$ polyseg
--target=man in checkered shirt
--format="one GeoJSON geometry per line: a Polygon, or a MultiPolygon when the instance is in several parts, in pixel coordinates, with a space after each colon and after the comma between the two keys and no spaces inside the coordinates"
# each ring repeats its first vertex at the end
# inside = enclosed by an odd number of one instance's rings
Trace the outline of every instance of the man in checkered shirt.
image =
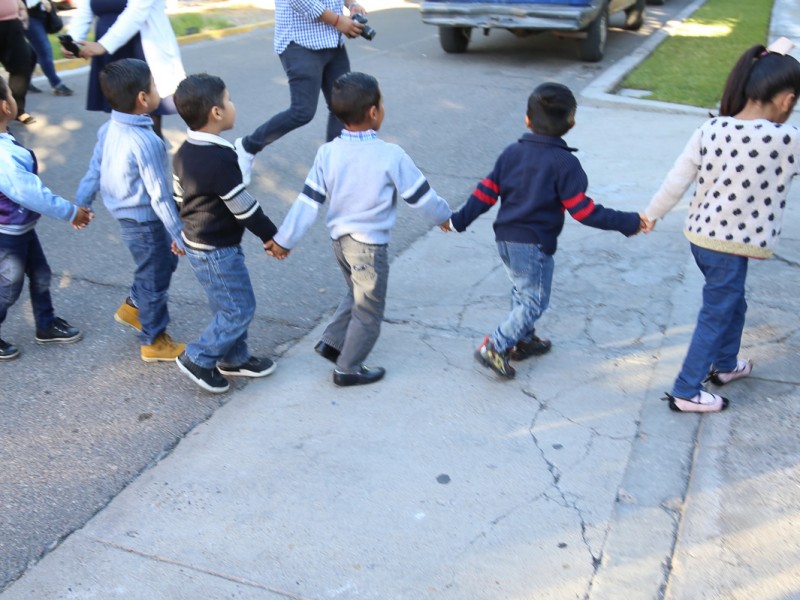
{"type": "Polygon", "coordinates": [[[339,134],[343,126],[330,110],[330,99],[333,82],[341,75],[350,71],[350,63],[344,44],[344,37],[353,38],[359,36],[364,26],[350,18],[356,14],[366,15],[365,9],[355,0],[275,0],[275,16],[274,49],[289,80],[291,104],[288,109],[275,115],[249,135],[235,140],[235,146],[245,185],[248,184],[255,154],[287,133],[311,121],[315,114],[321,88],[329,110],[326,141],[331,141],[339,134]],[[342,11],[343,6],[347,8],[350,16],[343,16],[342,11]]]}

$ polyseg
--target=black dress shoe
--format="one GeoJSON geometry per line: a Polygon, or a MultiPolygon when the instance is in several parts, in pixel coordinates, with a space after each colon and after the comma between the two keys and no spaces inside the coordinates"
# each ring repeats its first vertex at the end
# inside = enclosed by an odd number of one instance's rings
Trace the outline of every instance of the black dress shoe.
{"type": "Polygon", "coordinates": [[[369,384],[376,382],[382,378],[385,373],[385,369],[381,367],[370,368],[362,365],[357,373],[342,373],[337,370],[333,371],[333,382],[338,386],[349,386],[369,384]]]}
{"type": "Polygon", "coordinates": [[[320,341],[315,345],[314,349],[319,355],[335,364],[340,354],[340,351],[322,341],[320,341]]]}

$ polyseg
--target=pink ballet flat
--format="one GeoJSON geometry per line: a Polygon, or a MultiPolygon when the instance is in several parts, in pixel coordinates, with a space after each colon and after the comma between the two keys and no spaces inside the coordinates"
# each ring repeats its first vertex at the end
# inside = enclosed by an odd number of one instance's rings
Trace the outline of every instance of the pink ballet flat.
{"type": "Polygon", "coordinates": [[[719,412],[726,409],[730,403],[727,398],[701,390],[697,395],[690,399],[684,399],[667,394],[662,400],[668,400],[670,409],[676,412],[693,412],[697,413],[714,412],[719,412]]]}

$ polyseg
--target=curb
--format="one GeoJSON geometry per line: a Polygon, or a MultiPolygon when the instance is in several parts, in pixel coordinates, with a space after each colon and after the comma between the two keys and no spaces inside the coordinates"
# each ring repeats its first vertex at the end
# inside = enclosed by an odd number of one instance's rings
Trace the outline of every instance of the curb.
{"type": "MultiPolygon", "coordinates": [[[[178,37],[177,40],[180,46],[202,41],[221,39],[228,36],[251,32],[257,29],[261,29],[269,27],[274,24],[274,19],[270,20],[216,30],[210,30],[178,37]]],[[[89,65],[90,61],[79,58],[63,58],[54,61],[56,71],[60,72],[80,69],[89,65]]],[[[34,76],[42,75],[40,68],[37,63],[36,71],[34,76]]]]}

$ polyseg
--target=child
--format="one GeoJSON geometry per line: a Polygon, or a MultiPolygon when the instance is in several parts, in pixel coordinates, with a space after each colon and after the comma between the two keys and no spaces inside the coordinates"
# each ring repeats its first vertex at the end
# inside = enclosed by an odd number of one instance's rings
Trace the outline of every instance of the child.
{"type": "Polygon", "coordinates": [[[531,131],[503,151],[490,174],[480,182],[464,206],[452,216],[451,227],[461,233],[479,216],[490,209],[499,199],[501,203],[494,225],[497,247],[512,285],[511,312],[490,336],[486,336],[475,354],[479,362],[506,378],[514,378],[515,371],[508,359],[519,360],[549,352],[552,343],[535,335],[534,324],[548,306],[554,266],[553,257],[564,222],[564,210],[582,224],[601,229],[618,231],[627,236],[635,235],[643,224],[639,214],[603,208],[586,195],[588,179],[579,162],[562,138],[575,124],[576,101],[569,88],[557,83],[543,83],[529,97],[525,124],[531,131]]]}
{"type": "Polygon", "coordinates": [[[145,62],[137,59],[123,59],[106,65],[100,75],[100,85],[112,109],[111,118],[100,129],[88,171],[80,182],[77,193],[77,205],[91,207],[97,192],[101,192],[105,206],[119,222],[123,242],[130,251],[136,266],[129,295],[116,312],[115,320],[139,331],[140,358],[145,362],[172,361],[184,350],[185,344],[174,342],[166,330],[169,322],[168,289],[180,255],[184,253],[180,236],[181,224],[171,191],[168,160],[164,142],[154,134],[149,113],[159,105],[160,99],[149,68],[145,62]]]}
{"type": "Polygon", "coordinates": [[[188,138],[174,157],[175,188],[184,227],[183,232],[187,256],[198,281],[205,290],[214,316],[198,340],[189,343],[177,360],[178,367],[200,387],[213,393],[223,393],[230,387],[224,376],[264,377],[273,372],[277,365],[268,358],[257,358],[250,355],[246,341],[248,327],[255,313],[255,297],[240,244],[245,227],[266,243],[271,239],[277,229],[245,187],[233,145],[220,137],[220,133],[234,128],[236,109],[222,80],[216,76],[200,74],[190,76],[180,83],[174,97],[178,112],[189,127],[188,138]]]}
{"type": "MultiPolygon", "coordinates": [[[[0,77],[0,326],[4,322],[8,310],[18,299],[22,291],[25,275],[28,275],[31,300],[36,327],[35,339],[39,344],[77,342],[81,337],[80,332],[63,319],[55,316],[50,293],[51,271],[34,227],[41,214],[72,223],[76,229],[82,229],[92,220],[92,214],[87,209],[74,206],[63,198],[52,193],[37,176],[37,162],[34,153],[20,145],[8,131],[8,124],[17,117],[17,104],[4,78],[0,77]]],[[[0,362],[19,357],[19,348],[0,338],[0,362]]]]}
{"type": "Polygon", "coordinates": [[[703,303],[687,354],[672,391],[666,398],[672,410],[683,412],[716,412],[727,408],[728,399],[703,390],[704,378],[719,386],[749,376],[753,363],[738,358],[746,312],[745,283],[749,258],[769,259],[780,235],[782,219],[790,182],[800,169],[800,129],[786,124],[800,93],[800,63],[792,57],[757,45],[746,51],[730,73],[722,97],[719,117],[708,120],[695,132],[645,211],[650,220],[660,219],[675,206],[692,183],[695,187],[684,229],[696,262],[704,276],[703,303]]]}
{"type": "Polygon", "coordinates": [[[377,341],[384,312],[389,268],[387,246],[396,216],[395,197],[399,195],[436,225],[446,223],[451,213],[447,203],[435,193],[414,163],[400,147],[378,139],[377,134],[384,118],[384,108],[378,83],[374,77],[353,71],[338,78],[333,85],[331,104],[334,114],[346,125],[340,136],[320,147],[302,192],[291,208],[272,244],[265,245],[268,253],[283,259],[309,228],[327,197],[331,199],[326,221],[333,243],[333,250],[349,288],[315,350],[325,358],[336,364],[332,379],[336,385],[347,386],[372,383],[382,378],[385,372],[383,368],[370,368],[362,364],[377,341]]]}

